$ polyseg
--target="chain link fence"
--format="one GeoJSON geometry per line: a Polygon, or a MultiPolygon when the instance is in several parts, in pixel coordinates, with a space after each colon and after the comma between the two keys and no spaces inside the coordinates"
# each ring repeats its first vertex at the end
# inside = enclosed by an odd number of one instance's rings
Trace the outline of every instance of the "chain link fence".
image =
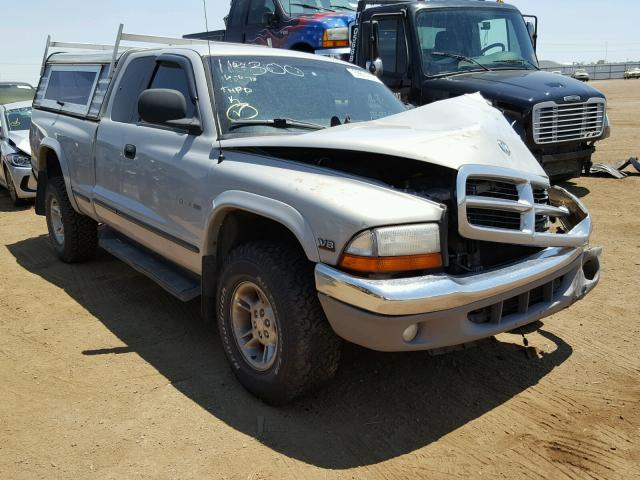
{"type": "Polygon", "coordinates": [[[624,79],[624,72],[633,68],[640,68],[640,63],[627,63],[625,64],[609,64],[587,65],[578,65],[550,67],[546,67],[541,70],[552,72],[559,72],[563,75],[570,76],[578,69],[583,69],[587,71],[591,80],[624,79]]]}

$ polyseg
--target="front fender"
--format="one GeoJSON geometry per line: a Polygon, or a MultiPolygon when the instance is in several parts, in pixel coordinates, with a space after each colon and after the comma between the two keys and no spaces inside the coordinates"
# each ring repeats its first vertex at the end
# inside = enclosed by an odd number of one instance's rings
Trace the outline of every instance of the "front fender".
{"type": "Polygon", "coordinates": [[[70,202],[75,210],[79,212],[79,209],[74,196],[72,193],[72,188],[70,170],[68,163],[64,155],[60,144],[56,139],[49,137],[45,137],[40,140],[38,149],[37,150],[37,157],[38,183],[47,179],[46,175],[43,180],[41,173],[47,170],[47,152],[50,151],[54,152],[57,158],[64,180],[70,202]]]}
{"type": "Polygon", "coordinates": [[[214,255],[216,239],[226,215],[232,211],[241,210],[263,216],[281,224],[290,230],[298,240],[309,260],[316,263],[320,261],[320,259],[315,237],[311,227],[299,211],[287,204],[278,200],[248,192],[237,190],[229,190],[217,196],[213,201],[213,208],[208,219],[208,227],[203,247],[203,255],[214,255]]]}

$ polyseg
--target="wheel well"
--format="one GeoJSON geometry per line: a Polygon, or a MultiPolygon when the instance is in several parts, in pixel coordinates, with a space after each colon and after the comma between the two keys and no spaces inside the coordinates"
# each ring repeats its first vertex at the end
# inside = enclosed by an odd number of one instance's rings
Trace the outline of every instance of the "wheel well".
{"type": "Polygon", "coordinates": [[[203,256],[202,283],[202,296],[201,301],[202,315],[208,322],[216,318],[216,302],[217,280],[223,261],[233,249],[243,244],[256,240],[274,240],[288,244],[293,249],[298,249],[306,256],[300,243],[295,235],[286,227],[278,222],[256,214],[240,210],[236,210],[226,214],[217,232],[213,253],[203,256]]]}
{"type": "Polygon", "coordinates": [[[63,175],[59,161],[55,152],[51,149],[47,149],[43,152],[45,159],[45,169],[47,173],[47,178],[61,177],[63,175]]]}
{"type": "Polygon", "coordinates": [[[305,43],[297,43],[291,47],[291,50],[297,51],[301,52],[314,53],[315,51],[311,46],[305,43]]]}
{"type": "Polygon", "coordinates": [[[287,227],[276,221],[250,212],[242,211],[235,211],[226,215],[220,228],[217,240],[216,257],[219,266],[232,249],[242,244],[257,240],[274,240],[289,244],[294,248],[299,248],[302,252],[302,247],[294,234],[287,227]]]}

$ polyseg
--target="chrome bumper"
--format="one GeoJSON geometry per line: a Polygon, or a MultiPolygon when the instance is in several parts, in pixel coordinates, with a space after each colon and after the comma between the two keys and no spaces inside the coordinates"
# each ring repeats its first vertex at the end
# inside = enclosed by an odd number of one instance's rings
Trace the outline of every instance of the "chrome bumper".
{"type": "Polygon", "coordinates": [[[345,48],[322,49],[315,50],[315,54],[325,56],[343,59],[349,56],[350,52],[350,47],[343,47],[345,48]]]}
{"type": "Polygon", "coordinates": [[[580,247],[575,249],[549,248],[517,264],[484,273],[464,276],[431,275],[415,278],[387,280],[372,280],[353,277],[326,265],[318,264],[315,271],[316,284],[320,300],[327,318],[336,334],[349,341],[368,348],[381,351],[399,351],[428,350],[468,343],[520,327],[544,318],[566,308],[589,293],[599,282],[601,248],[580,247]],[[407,340],[402,335],[409,326],[417,332],[413,339],[407,340]]]}
{"type": "Polygon", "coordinates": [[[579,257],[583,255],[583,248],[571,249],[549,248],[516,264],[483,273],[463,276],[453,276],[445,274],[439,274],[400,279],[378,280],[355,277],[324,264],[317,264],[315,271],[316,288],[320,293],[360,309],[384,315],[408,315],[434,312],[463,306],[514,290],[548,276],[571,264],[579,257]]]}

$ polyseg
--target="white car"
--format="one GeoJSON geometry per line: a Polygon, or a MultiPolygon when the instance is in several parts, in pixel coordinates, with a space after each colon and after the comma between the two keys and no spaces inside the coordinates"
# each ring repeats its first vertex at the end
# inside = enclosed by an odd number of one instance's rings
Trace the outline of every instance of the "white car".
{"type": "Polygon", "coordinates": [[[572,75],[572,79],[573,78],[580,81],[587,82],[591,79],[588,72],[584,69],[576,69],[572,75]]]}
{"type": "Polygon", "coordinates": [[[640,68],[636,67],[625,71],[624,75],[624,79],[640,79],[640,68]]]}
{"type": "Polygon", "coordinates": [[[31,152],[29,138],[29,134],[31,123],[32,101],[25,101],[0,105],[0,185],[8,189],[12,202],[17,206],[23,204],[26,200],[35,198],[37,185],[31,169],[31,152]]]}

